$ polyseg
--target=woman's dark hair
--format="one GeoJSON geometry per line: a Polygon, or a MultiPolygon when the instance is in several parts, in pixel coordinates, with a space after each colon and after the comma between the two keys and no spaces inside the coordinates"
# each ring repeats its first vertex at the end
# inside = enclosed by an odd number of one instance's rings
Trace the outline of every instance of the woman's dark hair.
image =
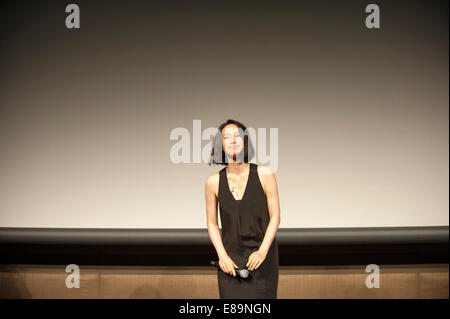
{"type": "Polygon", "coordinates": [[[222,131],[226,125],[234,124],[239,128],[237,129],[242,129],[244,144],[243,150],[244,154],[244,162],[247,163],[253,158],[255,153],[254,148],[248,135],[247,127],[239,121],[231,119],[229,119],[224,123],[223,123],[218,127],[218,131],[215,136],[213,141],[212,148],[208,165],[216,164],[217,165],[228,165],[225,152],[223,151],[222,140],[222,131]],[[215,150],[220,151],[220,152],[215,153],[215,150]]]}

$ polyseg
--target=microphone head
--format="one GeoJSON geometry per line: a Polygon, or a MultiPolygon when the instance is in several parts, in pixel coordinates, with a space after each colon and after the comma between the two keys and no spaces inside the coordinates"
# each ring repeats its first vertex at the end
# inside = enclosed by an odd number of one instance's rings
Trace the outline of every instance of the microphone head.
{"type": "Polygon", "coordinates": [[[237,272],[239,272],[239,275],[240,277],[246,279],[244,278],[248,278],[249,274],[249,273],[248,269],[241,269],[237,272]]]}

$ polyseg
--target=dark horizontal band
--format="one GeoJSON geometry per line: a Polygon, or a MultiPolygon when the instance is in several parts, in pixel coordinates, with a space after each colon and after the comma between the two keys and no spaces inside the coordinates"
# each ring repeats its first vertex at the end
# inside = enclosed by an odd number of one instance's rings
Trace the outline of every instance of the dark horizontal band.
{"type": "MultiPolygon", "coordinates": [[[[207,229],[125,229],[47,228],[10,228],[0,227],[0,244],[57,244],[120,245],[124,244],[134,245],[173,244],[202,245],[211,243],[207,229]]],[[[287,245],[298,244],[312,245],[335,244],[403,244],[449,243],[449,226],[429,226],[427,227],[381,227],[335,228],[279,228],[276,237],[278,243],[287,245]]]]}

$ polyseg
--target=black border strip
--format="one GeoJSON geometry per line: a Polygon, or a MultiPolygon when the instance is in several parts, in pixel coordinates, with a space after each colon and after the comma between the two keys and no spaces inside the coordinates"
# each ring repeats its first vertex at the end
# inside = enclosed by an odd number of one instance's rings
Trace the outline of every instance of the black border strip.
{"type": "MultiPolygon", "coordinates": [[[[90,229],[82,228],[10,228],[0,227],[0,244],[40,244],[115,245],[147,245],[162,244],[193,245],[211,244],[207,229],[102,229],[94,228],[90,229]]],[[[449,226],[428,226],[426,227],[373,227],[351,228],[279,228],[276,236],[278,244],[285,245],[294,245],[298,244],[307,245],[340,244],[415,244],[444,243],[449,244],[449,226]]]]}

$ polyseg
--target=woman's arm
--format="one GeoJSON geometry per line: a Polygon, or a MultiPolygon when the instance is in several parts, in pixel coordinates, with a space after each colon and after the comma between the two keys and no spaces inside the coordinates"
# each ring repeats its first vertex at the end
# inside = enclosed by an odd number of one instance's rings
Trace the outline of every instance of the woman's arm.
{"type": "Polygon", "coordinates": [[[264,238],[259,248],[256,252],[249,256],[249,259],[247,265],[249,270],[257,269],[260,265],[265,259],[272,243],[276,235],[280,221],[280,211],[279,198],[277,184],[275,176],[270,167],[271,166],[258,166],[261,171],[265,188],[269,213],[270,217],[270,221],[267,227],[264,238]]]}
{"type": "Polygon", "coordinates": [[[218,224],[218,218],[217,209],[218,201],[214,189],[217,188],[218,182],[218,178],[213,174],[207,178],[205,186],[206,211],[207,217],[207,221],[208,233],[211,240],[215,248],[219,258],[227,255],[226,251],[223,245],[221,236],[218,224]]]}
{"type": "Polygon", "coordinates": [[[222,270],[223,271],[231,275],[236,276],[236,268],[239,268],[234,262],[228,255],[225,249],[223,244],[222,239],[218,225],[217,210],[217,206],[218,202],[217,197],[215,191],[218,188],[219,178],[218,174],[213,175],[209,176],[206,182],[205,189],[206,206],[207,220],[207,224],[209,236],[216,250],[217,254],[219,258],[219,265],[222,270]]]}

